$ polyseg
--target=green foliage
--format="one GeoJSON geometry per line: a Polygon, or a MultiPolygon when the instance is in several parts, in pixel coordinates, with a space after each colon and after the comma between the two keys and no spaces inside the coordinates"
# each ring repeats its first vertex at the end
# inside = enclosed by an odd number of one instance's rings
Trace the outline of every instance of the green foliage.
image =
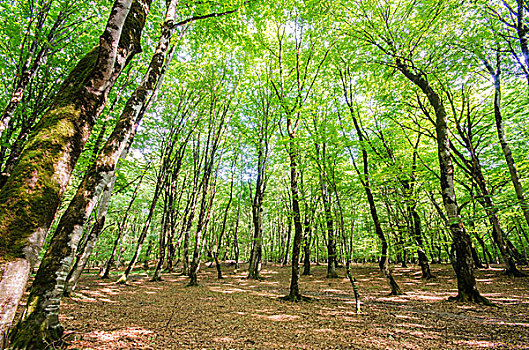
{"type": "MultiPolygon", "coordinates": [[[[520,233],[529,229],[522,215],[523,207],[513,190],[495,128],[492,79],[484,66],[484,60],[502,68],[502,110],[507,137],[524,187],[529,186],[527,83],[524,76],[523,59],[508,10],[501,2],[476,1],[470,2],[430,0],[413,1],[313,0],[284,0],[277,2],[228,0],[180,2],[175,22],[216,13],[221,15],[189,22],[178,28],[173,39],[176,53],[157,98],[146,114],[128,158],[120,162],[116,187],[108,219],[109,224],[119,224],[142,170],[148,172],[131,212],[130,225],[123,242],[125,259],[130,258],[138,230],[153,195],[165,145],[172,130],[181,128],[178,141],[186,144],[177,186],[181,199],[176,210],[176,232],[179,236],[186,217],[185,208],[193,189],[193,176],[203,168],[194,166],[194,152],[202,153],[209,130],[225,109],[227,121],[214,164],[214,196],[205,246],[205,255],[213,246],[229,196],[230,183],[234,179],[233,203],[228,212],[225,246],[220,249],[234,259],[235,226],[242,260],[248,257],[252,240],[252,206],[260,154],[266,159],[266,192],[263,203],[264,259],[279,261],[284,257],[291,210],[289,187],[289,146],[299,155],[300,190],[303,215],[315,214],[310,241],[313,257],[326,258],[324,218],[321,197],[322,180],[329,189],[339,255],[357,261],[375,260],[379,249],[363,189],[362,148],[369,153],[371,184],[384,230],[389,237],[393,262],[418,250],[410,235],[409,203],[414,203],[420,216],[425,247],[431,259],[447,261],[450,239],[437,206],[443,207],[439,196],[437,150],[431,109],[417,89],[395,67],[399,59],[424,76],[440,94],[447,109],[454,150],[469,158],[465,135],[470,135],[502,222],[514,245],[522,251],[529,245],[523,235],[514,237],[515,226],[520,233]],[[340,72],[347,72],[352,108],[346,104],[340,72]],[[295,121],[295,144],[288,136],[285,119],[295,121]],[[365,141],[358,141],[351,116],[358,118],[365,141]]],[[[72,40],[64,41],[37,73],[32,89],[54,92],[57,88],[56,81],[96,42],[101,20],[111,5],[109,1],[79,3],[71,9],[72,40]]],[[[133,61],[131,70],[120,78],[75,170],[70,194],[93,157],[97,136],[103,129],[103,140],[107,138],[126,101],[141,78],[153,53],[165,11],[165,1],[155,1],[142,40],[143,52],[133,61]]],[[[2,86],[0,108],[9,97],[12,80],[28,47],[19,48],[26,30],[43,45],[47,45],[43,34],[34,32],[27,22],[32,10],[23,2],[2,2],[0,21],[0,82],[2,86]]],[[[462,201],[461,214],[473,235],[488,236],[490,228],[472,179],[454,155],[458,198],[462,201]]],[[[38,109],[40,116],[47,106],[31,92],[18,110],[12,133],[2,136],[3,165],[21,131],[24,115],[38,109]]],[[[93,259],[103,261],[110,253],[116,229],[108,229],[101,237],[93,259]]],[[[164,205],[160,202],[149,238],[157,242],[164,205]]],[[[44,28],[48,28],[66,2],[57,1],[44,28]]],[[[181,235],[174,240],[182,245],[181,235]]],[[[493,250],[488,239],[486,248],[493,250]]]]}

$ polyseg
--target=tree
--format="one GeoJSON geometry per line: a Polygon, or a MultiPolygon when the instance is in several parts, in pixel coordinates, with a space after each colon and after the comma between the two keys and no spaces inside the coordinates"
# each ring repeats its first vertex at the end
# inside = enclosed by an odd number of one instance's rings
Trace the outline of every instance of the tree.
{"type": "Polygon", "coordinates": [[[257,155],[257,172],[255,182],[255,188],[252,200],[252,212],[253,230],[252,247],[250,253],[248,279],[260,279],[260,274],[262,262],[263,230],[263,203],[268,179],[270,175],[267,170],[270,160],[272,149],[271,141],[277,126],[277,122],[274,116],[275,112],[272,105],[273,92],[267,71],[264,81],[257,82],[258,87],[256,95],[251,97],[251,104],[256,107],[251,107],[254,111],[254,119],[250,119],[248,123],[255,131],[255,135],[249,127],[245,134],[251,137],[252,146],[255,148],[257,155]]]}
{"type": "MultiPolygon", "coordinates": [[[[116,0],[105,30],[101,37],[99,45],[91,51],[81,60],[63,83],[50,108],[38,123],[10,177],[0,191],[0,216],[2,220],[0,235],[3,243],[0,247],[0,257],[2,261],[2,279],[0,283],[0,305],[4,311],[0,325],[0,332],[3,337],[12,320],[31,270],[36,262],[38,254],[77,160],[95,122],[103,108],[110,89],[125,66],[140,48],[139,41],[149,6],[151,1],[116,0]]],[[[20,336],[13,347],[22,347],[33,338],[31,334],[27,336],[20,336]]],[[[53,341],[60,335],[60,330],[50,329],[53,341]]]]}
{"type": "Polygon", "coordinates": [[[351,155],[351,159],[367,196],[372,220],[375,228],[375,232],[381,243],[381,256],[379,262],[379,268],[386,278],[391,289],[391,295],[399,295],[403,293],[394,278],[389,267],[388,243],[386,237],[383,232],[378,213],[374,198],[370,180],[369,161],[366,145],[367,142],[356,115],[357,111],[355,111],[354,105],[352,85],[352,77],[349,69],[346,68],[339,71],[344,97],[348,107],[353,123],[361,150],[362,156],[363,167],[361,172],[356,165],[353,155],[350,150],[351,155]]]}
{"type": "Polygon", "coordinates": [[[303,52],[305,36],[302,18],[294,18],[292,23],[294,26],[293,57],[287,56],[290,43],[286,42],[286,31],[284,26],[278,25],[276,30],[277,40],[277,53],[274,54],[277,59],[278,76],[276,81],[272,80],[272,84],[282,110],[286,125],[286,135],[288,139],[286,145],[290,163],[290,184],[294,230],[294,235],[292,253],[292,273],[289,296],[285,297],[289,300],[302,300],[303,298],[299,290],[299,264],[300,250],[303,233],[303,229],[301,221],[300,202],[298,187],[298,175],[299,153],[296,136],[301,116],[301,111],[310,96],[312,89],[329,52],[331,47],[323,50],[317,62],[315,57],[316,51],[316,41],[309,42],[309,51],[303,52]],[[310,66],[316,71],[309,72],[310,66]],[[285,67],[289,62],[293,67],[285,67]]]}

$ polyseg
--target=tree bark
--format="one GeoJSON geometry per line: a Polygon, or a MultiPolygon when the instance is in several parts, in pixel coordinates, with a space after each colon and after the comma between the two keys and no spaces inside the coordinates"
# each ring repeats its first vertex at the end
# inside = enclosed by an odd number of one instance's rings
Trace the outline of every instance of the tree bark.
{"type": "MultiPolygon", "coordinates": [[[[176,164],[172,171],[171,176],[170,186],[166,188],[164,206],[164,214],[163,212],[164,221],[162,225],[162,232],[160,233],[159,256],[158,262],[151,281],[161,281],[161,273],[165,259],[166,249],[166,239],[172,229],[173,203],[172,198],[173,190],[176,186],[182,165],[182,162],[184,157],[187,144],[187,138],[179,147],[171,162],[166,162],[164,169],[162,171],[163,174],[168,174],[170,170],[169,167],[176,162],[176,164]]],[[[168,159],[172,156],[176,135],[171,134],[172,141],[170,146],[168,146],[167,155],[168,159]]]]}
{"type": "Polygon", "coordinates": [[[101,233],[103,232],[107,213],[116,179],[114,176],[109,183],[108,182],[101,196],[95,224],[93,226],[90,231],[84,248],[82,253],[72,266],[67,278],[66,286],[63,294],[68,295],[75,290],[76,285],[89,259],[97,241],[101,233]]]}
{"type": "MultiPolygon", "coordinates": [[[[322,149],[321,166],[322,170],[320,174],[320,178],[321,198],[323,203],[327,233],[327,250],[328,254],[327,263],[327,278],[338,278],[338,275],[336,271],[336,241],[334,232],[332,210],[327,189],[326,158],[326,144],[323,142],[322,149]]],[[[319,157],[319,151],[318,153],[318,159],[319,157]]],[[[317,144],[317,149],[319,149],[317,144]]]]}
{"type": "MultiPolygon", "coordinates": [[[[209,178],[213,169],[208,167],[210,171],[205,171],[205,178],[203,178],[203,183],[201,203],[198,218],[193,254],[193,258],[191,262],[189,274],[190,280],[187,286],[198,286],[198,273],[200,265],[200,260],[202,253],[204,237],[204,232],[206,231],[209,221],[209,215],[211,211],[212,203],[214,196],[214,188],[212,188],[210,194],[209,178]]],[[[213,157],[212,155],[211,166],[213,161],[213,157]]]]}
{"type": "MultiPolygon", "coordinates": [[[[139,44],[141,33],[151,0],[116,0],[99,45],[81,60],[63,83],[52,104],[35,128],[11,175],[0,192],[0,236],[3,243],[0,248],[2,278],[0,284],[0,310],[2,310],[0,322],[0,337],[2,337],[10,324],[32,267],[36,261],[48,229],[52,221],[71,174],[96,120],[104,108],[109,91],[124,67],[141,48],[139,44]]],[[[40,330],[35,335],[30,327],[23,331],[13,332],[11,347],[18,348],[41,343],[44,337],[53,342],[60,338],[63,330],[59,327],[40,330]]],[[[65,272],[60,279],[67,277],[65,272]]]]}
{"type": "MultiPolygon", "coordinates": [[[[367,151],[365,145],[364,146],[365,139],[355,114],[352,97],[352,92],[350,87],[347,87],[346,76],[347,72],[340,71],[342,82],[344,95],[349,108],[358,139],[361,145],[361,149],[363,164],[363,173],[361,173],[355,162],[355,169],[359,176],[368,200],[371,215],[375,229],[375,232],[381,244],[381,256],[379,262],[379,268],[384,275],[391,289],[391,295],[401,295],[402,291],[395,280],[389,268],[389,259],[388,244],[380,223],[375,202],[370,183],[369,168],[369,161],[367,151]]],[[[354,162],[354,159],[351,153],[351,158],[354,162]]]]}
{"type": "Polygon", "coordinates": [[[233,198],[233,193],[234,181],[233,172],[234,168],[232,165],[232,177],[230,187],[230,192],[229,199],[224,212],[223,220],[220,232],[218,236],[217,241],[213,250],[213,254],[215,261],[217,271],[217,275],[218,279],[222,279],[222,272],[218,255],[219,250],[222,245],[222,241],[226,227],[227,220],[228,214],[233,198]]]}
{"type": "Polygon", "coordinates": [[[259,279],[262,261],[263,227],[263,223],[262,214],[263,210],[262,206],[263,202],[265,187],[265,178],[266,156],[264,153],[264,145],[261,143],[258,147],[258,159],[256,186],[252,205],[253,235],[253,241],[250,259],[248,279],[259,279]]]}
{"type": "MultiPolygon", "coordinates": [[[[118,230],[111,254],[106,264],[103,272],[101,276],[102,279],[108,279],[109,277],[110,271],[114,262],[115,255],[118,250],[123,234],[127,231],[128,227],[128,218],[133,204],[137,196],[144,177],[147,172],[147,168],[142,174],[135,189],[131,199],[120,224],[118,230]]],[[[119,256],[117,260],[119,261],[119,256]]]]}
{"type": "Polygon", "coordinates": [[[164,200],[164,210],[162,216],[161,230],[159,238],[159,242],[158,261],[156,267],[150,280],[151,282],[162,281],[161,273],[165,259],[166,249],[166,244],[167,238],[171,223],[170,218],[171,213],[169,208],[170,194],[170,189],[166,188],[164,200]]]}
{"type": "Polygon", "coordinates": [[[424,243],[422,237],[421,223],[421,219],[414,204],[413,206],[409,206],[410,217],[412,226],[410,230],[412,236],[417,244],[417,248],[418,262],[421,268],[421,278],[427,279],[431,279],[435,277],[431,272],[428,258],[424,249],[424,243]]]}
{"type": "Polygon", "coordinates": [[[233,243],[235,262],[235,266],[234,270],[236,274],[237,273],[239,268],[239,256],[240,252],[239,249],[238,236],[238,232],[240,221],[241,204],[242,190],[240,190],[239,195],[237,206],[237,214],[235,226],[234,231],[234,236],[233,243]]]}
{"type": "MultiPolygon", "coordinates": [[[[154,194],[151,203],[147,217],[145,220],[143,227],[136,246],[135,252],[125,271],[124,271],[116,283],[120,284],[125,284],[131,271],[132,271],[136,263],[140,253],[143,244],[147,235],[155,210],[157,202],[162,190],[166,177],[165,171],[161,171],[158,177],[154,194]]],[[[166,169],[164,165],[162,165],[162,169],[166,169]]]]}
{"type": "Polygon", "coordinates": [[[198,280],[197,275],[199,269],[203,243],[203,237],[208,225],[210,213],[215,195],[216,179],[217,174],[213,173],[216,156],[223,133],[225,129],[226,116],[229,110],[231,100],[221,106],[217,106],[216,102],[218,91],[213,91],[209,114],[207,140],[203,156],[203,166],[202,179],[199,187],[202,191],[200,206],[196,230],[194,250],[189,273],[190,280],[187,286],[198,286],[198,280]],[[210,189],[210,181],[212,174],[216,178],[210,189]]]}
{"type": "Polygon", "coordinates": [[[303,236],[303,230],[301,220],[301,216],[299,204],[298,181],[297,177],[298,159],[297,148],[295,142],[295,132],[290,118],[287,121],[287,128],[289,132],[289,146],[290,168],[290,185],[291,189],[292,211],[294,226],[294,237],[292,247],[292,259],[290,291],[289,292],[288,299],[293,300],[304,300],[299,289],[299,263],[301,243],[303,236]]]}
{"type": "MultiPolygon", "coordinates": [[[[35,317],[29,313],[25,315],[29,323],[36,327],[41,327],[30,319],[39,319],[50,327],[55,327],[48,318],[57,319],[51,314],[47,314],[48,310],[58,310],[61,299],[65,286],[58,278],[54,287],[53,276],[63,274],[62,270],[70,270],[71,266],[83,228],[105,186],[115,181],[115,167],[120,156],[126,157],[135,135],[138,126],[148,104],[148,100],[158,87],[164,70],[164,62],[168,63],[171,59],[171,51],[166,59],[165,55],[168,49],[171,33],[170,29],[164,28],[167,33],[163,32],[157,50],[158,55],[154,55],[145,77],[126,104],[122,114],[109,138],[105,144],[93,165],[86,172],[76,194],[70,203],[59,224],[53,238],[56,243],[51,245],[48,254],[53,257],[54,262],[62,262],[61,264],[47,265],[40,264],[42,269],[51,276],[41,281],[45,284],[40,285],[40,279],[36,279],[33,285],[34,292],[29,300],[30,304],[37,300],[48,305],[42,308],[36,307],[33,312],[43,314],[35,317]]],[[[97,240],[99,232],[93,231],[94,235],[92,245],[97,240]]],[[[102,231],[103,226],[98,223],[97,228],[102,231]]],[[[28,327],[28,324],[20,324],[20,327],[28,327]]],[[[172,25],[172,19],[169,25],[165,23],[166,27],[172,25]]],[[[167,17],[174,17],[174,5],[173,14],[167,17]]]]}
{"type": "Polygon", "coordinates": [[[311,275],[311,254],[312,232],[312,227],[314,219],[316,208],[315,204],[311,209],[307,204],[305,207],[306,210],[304,224],[304,235],[303,239],[304,245],[304,257],[303,266],[304,266],[302,275],[307,275],[305,276],[311,275]]]}
{"type": "MultiPolygon", "coordinates": [[[[521,207],[524,217],[529,226],[529,206],[525,198],[523,187],[522,187],[519,175],[510,147],[506,139],[501,108],[501,65],[500,56],[498,53],[496,67],[496,71],[488,61],[484,60],[485,65],[493,80],[494,86],[494,114],[497,133],[505,160],[506,161],[513,186],[521,207]]],[[[529,70],[529,50],[525,57],[529,70]]],[[[527,39],[524,40],[527,47],[527,39]]],[[[522,0],[518,0],[519,3],[522,0]]]]}
{"type": "Polygon", "coordinates": [[[491,303],[480,294],[477,288],[473,270],[471,251],[471,241],[470,237],[465,230],[463,223],[459,214],[453,179],[454,171],[450,151],[450,143],[447,122],[446,110],[439,95],[433,89],[423,73],[416,74],[409,70],[408,66],[397,59],[396,61],[397,67],[403,75],[422,90],[435,112],[436,120],[435,118],[436,135],[440,173],[440,182],[443,201],[453,241],[453,246],[455,250],[455,260],[453,265],[457,276],[458,295],[452,299],[464,302],[472,302],[488,304],[491,303]]]}
{"type": "Polygon", "coordinates": [[[143,263],[143,269],[147,271],[149,269],[149,265],[151,253],[153,246],[153,239],[149,239],[147,244],[147,248],[145,252],[143,263]]]}
{"type": "Polygon", "coordinates": [[[282,266],[285,266],[288,262],[289,255],[290,251],[290,247],[292,232],[292,219],[289,214],[287,218],[288,222],[288,227],[287,231],[286,244],[284,253],[282,261],[282,266]]]}

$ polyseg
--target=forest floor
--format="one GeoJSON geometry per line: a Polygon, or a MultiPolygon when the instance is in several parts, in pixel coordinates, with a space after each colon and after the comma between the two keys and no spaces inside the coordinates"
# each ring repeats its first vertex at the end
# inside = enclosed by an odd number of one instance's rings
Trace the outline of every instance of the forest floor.
{"type": "MultiPolygon", "coordinates": [[[[347,278],[326,279],[326,266],[313,266],[311,276],[301,276],[300,288],[303,294],[311,298],[308,302],[289,302],[278,299],[288,293],[291,268],[272,265],[263,266],[262,281],[247,280],[245,269],[235,274],[233,266],[222,264],[225,279],[217,280],[215,268],[203,267],[199,275],[200,287],[186,287],[187,279],[175,274],[164,274],[162,282],[150,282],[146,273],[135,274],[127,285],[118,285],[111,281],[98,279],[95,273],[84,274],[73,297],[62,299],[61,320],[66,330],[67,349],[355,349],[456,349],[479,348],[506,349],[529,349],[529,277],[513,279],[502,275],[500,267],[476,271],[479,291],[493,302],[495,306],[479,306],[448,302],[448,297],[456,294],[456,283],[451,266],[433,265],[432,270],[437,277],[430,281],[420,280],[420,268],[394,268],[394,275],[406,295],[391,297],[388,293],[388,287],[375,264],[353,265],[352,272],[358,282],[362,305],[361,314],[355,314],[355,302],[350,282],[347,278]]],[[[345,276],[345,269],[338,269],[340,276],[345,276]]]]}

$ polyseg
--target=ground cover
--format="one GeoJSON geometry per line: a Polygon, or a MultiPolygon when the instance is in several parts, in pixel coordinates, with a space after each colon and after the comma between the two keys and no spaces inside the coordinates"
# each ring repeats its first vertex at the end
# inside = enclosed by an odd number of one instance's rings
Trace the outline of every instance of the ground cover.
{"type": "Polygon", "coordinates": [[[295,303],[279,300],[288,292],[290,268],[273,265],[263,266],[263,281],[246,280],[246,270],[236,273],[231,265],[223,265],[225,278],[218,281],[215,268],[203,267],[199,275],[200,287],[187,287],[187,278],[174,274],[164,274],[162,282],[150,282],[147,274],[136,274],[127,285],[117,285],[111,280],[99,280],[95,273],[84,274],[75,294],[70,298],[65,298],[61,311],[61,320],[67,331],[65,338],[69,349],[352,349],[465,349],[470,348],[515,349],[529,349],[529,278],[513,279],[503,275],[499,267],[476,271],[480,291],[496,305],[492,307],[447,302],[448,297],[456,294],[455,278],[449,266],[433,265],[432,269],[437,278],[428,281],[420,279],[420,270],[415,267],[394,269],[394,273],[406,295],[391,297],[383,278],[374,264],[353,265],[352,271],[359,284],[362,307],[361,314],[355,314],[355,303],[352,289],[343,269],[338,270],[341,278],[327,280],[325,266],[313,266],[313,275],[301,277],[301,291],[312,301],[295,303]]]}

